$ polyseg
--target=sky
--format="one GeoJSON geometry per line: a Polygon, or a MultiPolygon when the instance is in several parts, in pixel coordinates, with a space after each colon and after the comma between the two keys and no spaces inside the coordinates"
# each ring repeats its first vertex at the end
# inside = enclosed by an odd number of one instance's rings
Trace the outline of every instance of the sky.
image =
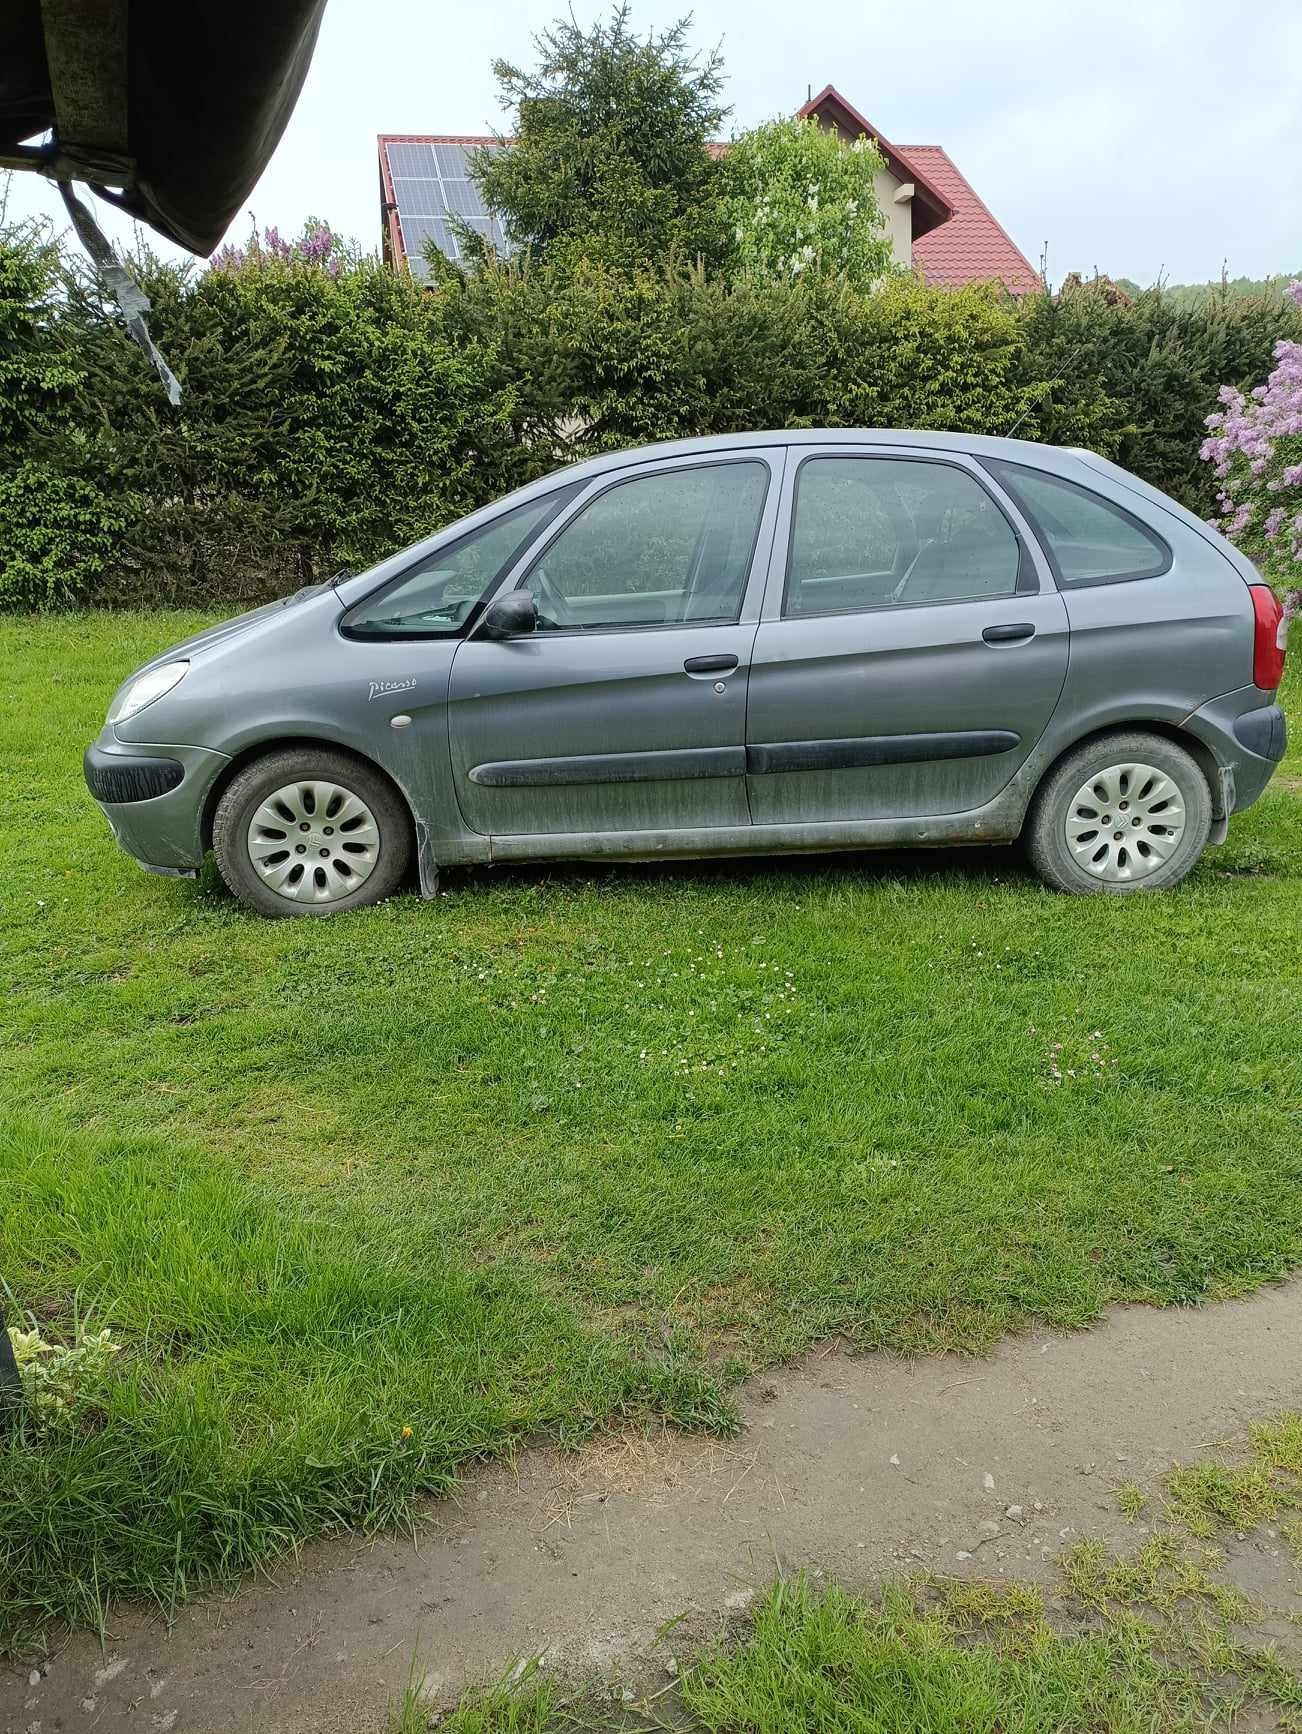
{"type": "MultiPolygon", "coordinates": [[[[1052,282],[1073,270],[1151,281],[1203,281],[1228,272],[1253,277],[1302,270],[1302,0],[855,0],[697,0],[690,34],[699,48],[722,47],[732,112],[725,134],[790,111],[829,81],[895,145],[942,144],[1033,264],[1046,252],[1052,282]]],[[[268,169],[247,202],[258,223],[293,233],[310,213],[377,250],[380,232],[376,135],[381,132],[484,132],[504,124],[490,65],[496,57],[529,61],[532,35],[564,8],[564,0],[329,0],[318,47],[300,102],[268,169]]],[[[10,194],[9,216],[42,213],[65,224],[56,192],[31,176],[19,176],[10,194]]],[[[688,8],[659,0],[632,0],[635,28],[662,28],[688,8]]],[[[609,10],[588,0],[572,0],[582,25],[609,10]]],[[[130,239],[127,224],[101,206],[105,228],[117,239],[130,239]]],[[[246,213],[232,223],[231,239],[248,234],[246,213]]]]}

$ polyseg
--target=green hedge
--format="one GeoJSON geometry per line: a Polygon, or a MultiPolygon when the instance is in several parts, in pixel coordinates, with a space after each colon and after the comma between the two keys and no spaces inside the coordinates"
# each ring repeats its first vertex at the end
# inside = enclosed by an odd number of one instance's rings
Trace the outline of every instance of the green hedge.
{"type": "Polygon", "coordinates": [[[948,292],[896,277],[868,295],[833,277],[733,282],[692,270],[628,274],[590,261],[568,271],[501,265],[469,279],[446,267],[432,292],[371,262],[338,271],[260,256],[228,269],[199,272],[146,259],[140,268],[156,340],[185,387],[175,411],[94,284],[27,232],[0,236],[0,607],[255,603],[343,567],[358,567],[574,457],[655,439],[770,427],[879,425],[1006,433],[1095,447],[1206,512],[1212,503],[1197,447],[1222,380],[1250,385],[1265,375],[1276,339],[1302,333],[1298,309],[1239,297],[1178,309],[1155,291],[1128,304],[1104,284],[1016,303],[989,285],[948,292]]]}
{"type": "Polygon", "coordinates": [[[901,277],[865,297],[837,278],[727,282],[698,272],[625,278],[593,266],[562,277],[549,271],[502,269],[467,281],[450,275],[439,291],[442,324],[450,339],[493,355],[493,389],[513,397],[513,424],[520,443],[580,454],[657,439],[752,429],[826,425],[888,425],[1004,432],[1025,406],[1028,396],[1027,359],[1016,310],[1008,299],[984,286],[944,292],[901,277]]]}
{"type": "Polygon", "coordinates": [[[1215,291],[1194,305],[1151,288],[1129,301],[1104,280],[1072,287],[1054,297],[1035,296],[1024,302],[1021,320],[1028,352],[1056,385],[1039,412],[1039,437],[1056,444],[1088,446],[1104,453],[1207,518],[1215,513],[1215,482],[1210,466],[1198,458],[1208,415],[1218,407],[1217,393],[1223,382],[1250,390],[1269,374],[1276,341],[1302,338],[1302,313],[1273,293],[1250,296],[1215,291]]]}
{"type": "Polygon", "coordinates": [[[69,300],[65,323],[82,371],[78,445],[64,444],[51,460],[74,466],[120,505],[128,520],[115,558],[100,580],[100,597],[126,603],[260,600],[341,567],[363,565],[481,502],[481,471],[507,435],[503,401],[485,386],[485,361],[472,346],[453,346],[441,335],[434,300],[410,279],[369,264],[334,277],[309,266],[264,261],[248,268],[191,276],[152,262],[143,275],[155,339],[184,386],[180,411],[171,410],[139,353],[84,283],[69,300]]]}

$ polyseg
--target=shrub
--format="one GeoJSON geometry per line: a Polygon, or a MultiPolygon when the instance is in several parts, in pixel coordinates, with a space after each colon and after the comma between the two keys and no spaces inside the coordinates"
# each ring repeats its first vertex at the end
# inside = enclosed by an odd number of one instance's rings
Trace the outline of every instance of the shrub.
{"type": "Polygon", "coordinates": [[[210,267],[217,271],[241,270],[250,264],[274,261],[314,266],[337,278],[346,268],[362,262],[360,252],[332,230],[327,222],[318,218],[308,218],[299,236],[289,240],[281,236],[278,227],[266,227],[259,238],[255,228],[245,246],[239,247],[229,243],[220,248],[209,260],[210,267]]]}
{"type": "MultiPolygon", "coordinates": [[[[1213,466],[1221,515],[1219,526],[1273,577],[1296,579],[1302,556],[1302,341],[1280,340],[1274,348],[1275,366],[1265,381],[1246,394],[1231,384],[1220,388],[1221,409],[1206,417],[1209,435],[1201,447],[1201,457],[1213,466]]],[[[1290,285],[1290,298],[1302,308],[1302,281],[1290,285]]]]}
{"type": "Polygon", "coordinates": [[[93,482],[50,465],[25,460],[12,469],[0,469],[0,610],[25,609],[41,610],[84,602],[95,596],[100,579],[112,560],[124,520],[93,482]]]}
{"type": "Polygon", "coordinates": [[[731,282],[696,269],[628,274],[591,262],[569,273],[517,264],[492,265],[471,278],[448,272],[437,300],[448,341],[493,352],[492,389],[511,402],[512,443],[504,449],[508,467],[494,481],[511,486],[566,459],[653,440],[758,429],[821,425],[895,425],[1003,433],[1028,402],[1023,343],[1014,308],[992,288],[941,291],[901,276],[867,297],[837,276],[798,277],[794,282],[746,277],[731,282]]]}
{"type": "Polygon", "coordinates": [[[21,224],[0,232],[0,464],[15,464],[24,458],[27,442],[37,433],[57,427],[68,418],[80,375],[68,352],[58,318],[59,257],[55,243],[35,224],[21,224]]]}
{"type": "Polygon", "coordinates": [[[1020,417],[1023,437],[1036,437],[1038,421],[1031,401],[1036,383],[1013,303],[996,285],[971,285],[955,290],[925,285],[908,276],[889,279],[871,296],[856,295],[842,282],[807,282],[811,349],[819,358],[822,391],[802,419],[813,425],[915,428],[1004,435],[1020,417]]]}
{"type": "Polygon", "coordinates": [[[850,283],[867,290],[892,269],[892,248],[876,195],[875,174],[885,165],[874,143],[863,136],[850,145],[812,119],[788,118],[769,123],[734,138],[722,163],[725,220],[735,240],[735,269],[744,274],[790,278],[812,270],[843,274],[850,283]]]}
{"type": "Polygon", "coordinates": [[[1302,336],[1302,314],[1276,297],[1214,294],[1191,306],[1171,299],[1159,287],[1143,292],[1131,301],[1100,280],[1067,287],[1056,296],[1035,295],[1022,302],[1021,318],[1034,373],[1053,384],[1037,411],[1038,437],[1057,444],[1086,446],[1110,457],[1205,516],[1215,508],[1213,479],[1198,457],[1207,415],[1215,409],[1218,388],[1225,382],[1243,389],[1264,378],[1276,343],[1283,337],[1302,336]]]}
{"type": "MultiPolygon", "coordinates": [[[[719,273],[673,263],[634,269],[606,258],[493,261],[468,274],[438,259],[434,291],[346,250],[318,223],[295,242],[261,241],[202,273],[145,256],[136,263],[158,343],[186,391],[176,411],[84,266],[57,278],[58,257],[35,232],[0,233],[0,607],[258,603],[345,566],[362,566],[571,458],[659,439],[796,426],[887,426],[1006,433],[1098,448],[1198,509],[1212,510],[1216,478],[1197,453],[1220,383],[1242,390],[1265,377],[1276,342],[1302,342],[1302,310],[1243,298],[1172,309],[1155,290],[1130,303],[1099,282],[1016,303],[995,285],[941,290],[900,273],[865,291],[841,271],[719,273]]],[[[1267,482],[1287,489],[1295,458],[1281,445],[1267,482]]]]}
{"type": "Polygon", "coordinates": [[[75,281],[70,302],[84,382],[79,401],[80,464],[88,479],[124,506],[125,529],[100,593],[105,600],[139,602],[259,601],[339,568],[368,563],[477,504],[481,463],[505,427],[474,346],[452,349],[440,335],[432,299],[414,282],[369,262],[332,270],[258,249],[202,275],[149,258],[139,261],[139,277],[153,304],[151,329],[186,391],[174,413],[90,279],[75,281]]]}
{"type": "Polygon", "coordinates": [[[10,1326],[8,1332],[26,1402],[36,1425],[45,1425],[58,1418],[93,1393],[104,1378],[120,1346],[112,1341],[112,1332],[106,1328],[92,1332],[84,1320],[76,1320],[71,1343],[49,1342],[35,1324],[28,1330],[10,1326]]]}
{"type": "Polygon", "coordinates": [[[75,436],[75,413],[84,375],[70,347],[59,298],[59,252],[47,234],[35,224],[22,224],[0,233],[0,609],[45,608],[73,603],[90,594],[111,553],[113,538],[124,522],[93,482],[82,473],[84,455],[75,436]],[[63,467],[49,455],[62,441],[72,467],[63,467]]]}

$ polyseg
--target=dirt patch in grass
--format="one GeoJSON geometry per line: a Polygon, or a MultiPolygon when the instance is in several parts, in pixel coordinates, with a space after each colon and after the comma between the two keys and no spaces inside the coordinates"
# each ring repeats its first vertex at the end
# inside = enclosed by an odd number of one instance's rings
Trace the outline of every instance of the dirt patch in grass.
{"type": "MultiPolygon", "coordinates": [[[[657,1428],[595,1435],[574,1452],[529,1449],[465,1476],[452,1497],[423,1507],[414,1538],[330,1542],[281,1567],[274,1581],[182,1610],[171,1628],[126,1610],[110,1609],[104,1648],[84,1637],[58,1647],[39,1688],[27,1687],[34,1649],[0,1690],[0,1709],[17,1725],[79,1721],[81,1699],[94,1695],[99,1734],[136,1734],[140,1702],[163,1681],[150,1714],[177,1713],[177,1734],[361,1734],[380,1725],[415,1673],[423,1692],[446,1710],[469,1682],[495,1676],[517,1656],[544,1655],[546,1680],[565,1684],[599,1673],[612,1693],[642,1696],[672,1685],[673,1673],[752,1612],[775,1577],[805,1570],[857,1592],[919,1572],[975,1586],[1003,1582],[1057,1592],[1062,1554],[1089,1538],[1096,1596],[1123,1612],[1137,1594],[1172,1603],[1177,1560],[1149,1547],[1159,1532],[1163,1477],[1177,1464],[1205,1460],[1207,1446],[1302,1398],[1302,1281],[1205,1309],[1119,1309],[1093,1330],[1067,1337],[1037,1331],[1006,1342],[991,1359],[820,1356],[752,1379],[740,1394],[745,1428],[733,1441],[657,1428]],[[1151,1507],[1132,1524],[1119,1511],[1117,1489],[1128,1482],[1145,1491],[1151,1507]],[[1110,1563],[1150,1548],[1128,1577],[1110,1563]],[[93,1685],[107,1662],[122,1665],[111,1683],[93,1685]]],[[[1271,1525],[1223,1537],[1224,1567],[1202,1564],[1208,1543],[1177,1529],[1187,1590],[1209,1607],[1203,1579],[1272,1608],[1297,1607],[1298,1566],[1271,1525]]],[[[1287,1621],[1255,1619],[1233,1637],[1247,1647],[1292,1641],[1287,1621]]]]}

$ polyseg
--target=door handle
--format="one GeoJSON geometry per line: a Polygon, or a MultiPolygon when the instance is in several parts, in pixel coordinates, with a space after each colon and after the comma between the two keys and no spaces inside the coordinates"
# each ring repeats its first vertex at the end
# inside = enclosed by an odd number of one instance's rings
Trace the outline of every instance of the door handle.
{"type": "Polygon", "coordinates": [[[982,636],[985,641],[992,644],[1018,642],[1027,640],[1034,636],[1035,630],[1034,624],[1029,622],[1016,622],[989,626],[983,630],[982,636]]]}
{"type": "Polygon", "coordinates": [[[684,670],[690,674],[722,673],[733,670],[738,666],[739,659],[736,654],[721,654],[696,655],[686,659],[683,664],[684,670]]]}

